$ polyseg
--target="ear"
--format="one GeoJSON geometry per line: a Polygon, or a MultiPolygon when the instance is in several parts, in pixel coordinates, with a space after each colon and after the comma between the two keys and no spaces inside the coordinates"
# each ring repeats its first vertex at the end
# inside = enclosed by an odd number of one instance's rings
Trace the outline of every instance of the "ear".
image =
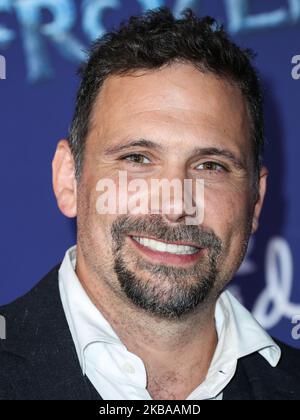
{"type": "Polygon", "coordinates": [[[263,167],[260,172],[259,185],[259,191],[258,198],[255,205],[253,220],[252,225],[252,234],[254,234],[257,230],[259,226],[259,220],[261,212],[265,198],[267,187],[267,183],[268,171],[266,167],[263,167]]]}
{"type": "Polygon", "coordinates": [[[75,163],[67,140],[62,140],[58,143],[52,164],[53,176],[53,187],[57,202],[59,208],[64,215],[71,218],[77,216],[77,184],[75,174],[75,163]]]}

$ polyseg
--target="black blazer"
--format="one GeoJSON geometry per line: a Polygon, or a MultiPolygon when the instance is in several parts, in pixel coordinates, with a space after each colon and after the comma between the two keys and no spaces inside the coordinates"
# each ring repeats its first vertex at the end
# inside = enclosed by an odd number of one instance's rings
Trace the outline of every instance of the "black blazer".
{"type": "MultiPolygon", "coordinates": [[[[9,305],[0,308],[0,314],[6,318],[7,334],[6,340],[0,340],[0,400],[98,400],[102,399],[87,378],[82,373],[75,348],[64,313],[60,298],[58,286],[58,271],[58,265],[29,293],[9,305]]],[[[300,351],[291,348],[279,342],[283,355],[277,368],[272,368],[266,360],[258,354],[251,355],[239,360],[237,371],[234,378],[224,391],[224,400],[300,400],[300,351]]]]}

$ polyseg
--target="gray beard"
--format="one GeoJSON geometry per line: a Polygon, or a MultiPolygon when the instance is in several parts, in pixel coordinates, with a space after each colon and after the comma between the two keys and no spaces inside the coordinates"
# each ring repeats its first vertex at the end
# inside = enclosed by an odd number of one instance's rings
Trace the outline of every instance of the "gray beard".
{"type": "Polygon", "coordinates": [[[197,264],[191,269],[184,269],[161,265],[156,265],[140,260],[139,266],[143,266],[145,275],[155,277],[155,281],[147,281],[137,274],[126,267],[126,264],[120,253],[115,258],[114,268],[117,278],[122,290],[130,301],[137,307],[155,316],[170,320],[177,320],[192,312],[207,300],[215,286],[216,281],[218,274],[216,267],[216,258],[210,257],[210,267],[206,275],[201,274],[201,269],[197,271],[197,264]]]}
{"type": "Polygon", "coordinates": [[[135,306],[161,318],[172,319],[178,319],[189,313],[193,312],[198,306],[206,301],[215,287],[219,274],[217,267],[217,261],[222,251],[222,241],[211,231],[207,231],[197,226],[180,225],[175,228],[169,226],[160,216],[152,215],[147,218],[133,218],[128,216],[120,217],[113,225],[111,231],[113,241],[114,269],[119,285],[127,297],[135,306]],[[169,242],[184,241],[197,244],[200,248],[206,248],[207,254],[199,258],[199,262],[188,268],[184,268],[159,264],[153,264],[133,253],[126,259],[124,254],[125,238],[129,232],[139,233],[143,236],[150,236],[165,240],[169,242]]]}

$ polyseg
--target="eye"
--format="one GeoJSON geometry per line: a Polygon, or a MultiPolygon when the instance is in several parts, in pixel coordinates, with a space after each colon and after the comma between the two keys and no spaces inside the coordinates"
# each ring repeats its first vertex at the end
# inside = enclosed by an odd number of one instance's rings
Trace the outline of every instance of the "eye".
{"type": "Polygon", "coordinates": [[[201,163],[201,164],[197,166],[197,169],[203,170],[216,172],[220,172],[227,171],[227,169],[222,165],[216,162],[204,162],[206,163],[201,163]]]}
{"type": "Polygon", "coordinates": [[[130,154],[132,155],[128,155],[121,158],[121,160],[126,160],[131,162],[137,164],[145,165],[151,163],[150,160],[143,155],[141,154],[130,154]]]}

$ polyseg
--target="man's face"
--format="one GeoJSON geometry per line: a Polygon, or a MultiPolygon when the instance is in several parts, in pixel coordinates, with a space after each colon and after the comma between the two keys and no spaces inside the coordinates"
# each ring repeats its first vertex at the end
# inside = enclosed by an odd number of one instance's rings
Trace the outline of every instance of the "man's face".
{"type": "Polygon", "coordinates": [[[84,258],[85,264],[95,277],[128,303],[161,317],[178,318],[193,311],[210,298],[215,299],[240,266],[245,253],[252,227],[254,208],[253,180],[254,168],[248,114],[242,94],[238,88],[210,74],[203,74],[190,65],[176,64],[156,71],[146,71],[124,76],[112,76],[106,80],[95,104],[90,132],[87,139],[82,174],[77,190],[78,248],[84,258]],[[140,215],[132,214],[98,214],[96,207],[99,196],[96,187],[99,180],[105,178],[113,180],[118,194],[118,183],[119,171],[126,171],[128,180],[143,179],[150,185],[152,179],[181,179],[204,179],[204,220],[200,225],[187,225],[185,214],[166,214],[159,209],[157,214],[140,215]],[[147,242],[146,238],[169,243],[183,244],[187,248],[168,248],[168,252],[155,242],[147,242]],[[127,147],[128,143],[136,142],[142,139],[148,141],[127,147]]]}

